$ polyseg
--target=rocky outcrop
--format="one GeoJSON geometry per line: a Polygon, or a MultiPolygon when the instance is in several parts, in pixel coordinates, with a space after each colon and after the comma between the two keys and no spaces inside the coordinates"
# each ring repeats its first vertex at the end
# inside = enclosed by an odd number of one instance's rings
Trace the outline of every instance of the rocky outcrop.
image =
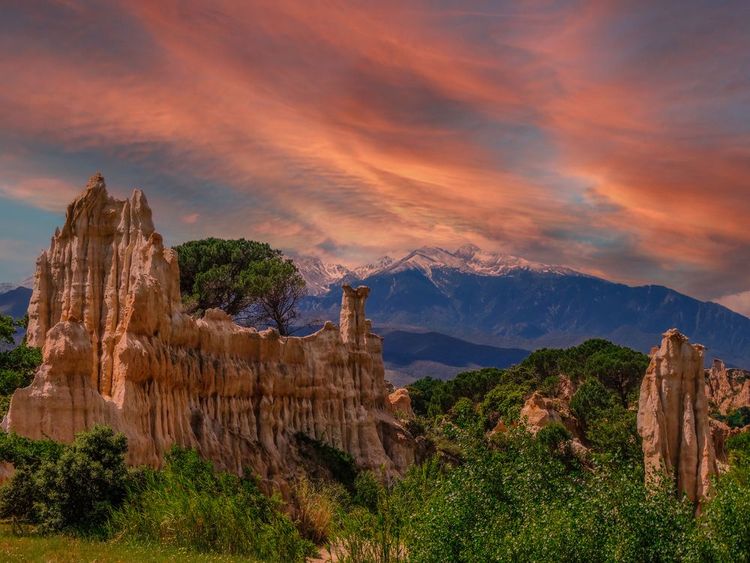
{"type": "Polygon", "coordinates": [[[744,406],[750,406],[750,372],[745,370],[727,368],[722,360],[714,359],[712,367],[705,371],[705,391],[711,408],[724,415],[728,414],[737,409],[744,406]]]}
{"type": "Polygon", "coordinates": [[[384,378],[381,338],[371,333],[364,309],[369,289],[344,287],[339,329],[329,321],[319,332],[302,338],[282,337],[274,330],[258,331],[236,325],[223,311],[209,310],[200,320],[182,313],[176,252],[166,247],[154,227],[146,197],[137,189],[129,200],[119,201],[108,196],[102,176],[91,179],[84,193],[69,206],[65,225],[53,236],[50,249],[39,257],[29,316],[28,343],[42,348],[44,360],[31,386],[15,392],[4,425],[6,429],[33,438],[48,437],[69,443],[77,432],[102,422],[126,434],[129,444],[128,463],[158,466],[172,443],[195,448],[221,468],[239,473],[249,467],[267,481],[284,484],[299,467],[294,438],[299,432],[348,452],[361,466],[397,472],[414,460],[413,440],[391,415],[384,378]]]}
{"type": "Polygon", "coordinates": [[[559,423],[566,427],[573,437],[579,440],[582,439],[583,433],[577,420],[570,408],[570,401],[575,391],[575,387],[569,377],[561,376],[554,397],[548,397],[537,391],[532,394],[525,402],[521,410],[520,417],[529,432],[536,434],[540,429],[553,423],[559,423]]]}
{"type": "Polygon", "coordinates": [[[691,345],[686,337],[674,328],[665,333],[660,347],[652,351],[651,361],[641,386],[637,424],[642,443],[647,480],[654,480],[664,473],[674,479],[678,491],[685,493],[691,500],[698,501],[708,494],[711,476],[717,473],[717,463],[708,415],[708,407],[704,384],[703,363],[704,348],[700,345],[691,345]]]}
{"type": "Polygon", "coordinates": [[[388,396],[389,403],[392,411],[395,415],[399,415],[408,418],[414,418],[415,415],[412,408],[410,395],[406,388],[398,388],[388,396]]]}

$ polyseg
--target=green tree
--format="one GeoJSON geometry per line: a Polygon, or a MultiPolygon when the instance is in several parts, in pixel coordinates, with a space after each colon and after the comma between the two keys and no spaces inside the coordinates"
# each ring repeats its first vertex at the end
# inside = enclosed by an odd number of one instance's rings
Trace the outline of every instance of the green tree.
{"type": "Polygon", "coordinates": [[[219,308],[243,322],[275,326],[282,335],[288,335],[293,321],[297,316],[297,306],[300,299],[305,293],[305,282],[292,261],[283,257],[281,251],[272,248],[267,244],[243,239],[231,240],[208,238],[183,244],[176,247],[180,269],[180,283],[183,299],[190,312],[201,313],[210,308],[219,308]]]}
{"type": "Polygon", "coordinates": [[[242,284],[247,290],[252,299],[251,303],[247,310],[245,321],[251,324],[260,324],[269,323],[274,325],[283,336],[291,333],[293,321],[298,317],[297,305],[300,299],[306,295],[306,283],[291,260],[275,257],[251,265],[242,273],[241,280],[242,284]]]}
{"type": "Polygon", "coordinates": [[[0,314],[0,343],[14,344],[14,336],[16,329],[17,325],[12,317],[0,314]]]}
{"type": "Polygon", "coordinates": [[[616,400],[613,396],[602,384],[597,378],[587,378],[579,387],[571,399],[570,404],[571,409],[581,423],[586,427],[598,416],[600,412],[613,406],[616,400]]]}
{"type": "Polygon", "coordinates": [[[617,393],[623,407],[627,407],[627,398],[630,391],[639,384],[648,366],[648,358],[645,354],[623,347],[615,346],[608,349],[601,350],[589,357],[585,364],[584,373],[590,377],[597,377],[604,385],[617,393]]]}

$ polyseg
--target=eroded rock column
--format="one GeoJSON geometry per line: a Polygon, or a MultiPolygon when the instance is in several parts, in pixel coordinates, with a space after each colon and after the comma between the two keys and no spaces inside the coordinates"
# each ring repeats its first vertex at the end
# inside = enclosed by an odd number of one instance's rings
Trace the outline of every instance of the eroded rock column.
{"type": "Polygon", "coordinates": [[[692,501],[698,501],[707,495],[710,485],[710,477],[718,472],[709,422],[707,402],[704,385],[703,346],[690,344],[688,338],[674,328],[664,333],[660,348],[652,350],[651,361],[641,386],[638,416],[638,430],[641,435],[647,481],[652,482],[665,474],[674,480],[678,492],[686,494],[692,501]]]}

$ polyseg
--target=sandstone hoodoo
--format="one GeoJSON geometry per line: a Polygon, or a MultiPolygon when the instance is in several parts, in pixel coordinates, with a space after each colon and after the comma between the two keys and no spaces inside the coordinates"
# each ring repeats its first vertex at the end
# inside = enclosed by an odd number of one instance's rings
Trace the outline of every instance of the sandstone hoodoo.
{"type": "Polygon", "coordinates": [[[348,452],[360,466],[399,472],[414,460],[413,440],[391,415],[384,375],[381,338],[371,333],[364,309],[369,289],[344,287],[339,329],[329,322],[317,333],[304,337],[282,337],[273,329],[262,331],[238,326],[222,311],[213,309],[198,320],[181,312],[178,263],[175,251],[165,247],[152,222],[151,211],[142,192],[137,189],[129,200],[120,201],[108,196],[103,178],[98,174],[91,179],[84,193],[69,206],[64,227],[55,233],[49,250],[40,255],[29,313],[29,344],[43,348],[44,361],[31,385],[14,393],[4,427],[27,437],[71,441],[76,432],[105,422],[128,436],[128,462],[158,466],[172,444],[194,447],[219,467],[239,473],[248,467],[267,480],[284,484],[302,466],[296,444],[300,433],[348,452]]]}
{"type": "Polygon", "coordinates": [[[708,403],[705,391],[703,362],[704,346],[690,344],[687,338],[674,328],[665,333],[660,347],[653,350],[649,367],[641,385],[638,416],[638,430],[641,435],[647,479],[656,479],[664,472],[674,479],[678,491],[685,493],[691,500],[698,501],[705,497],[709,490],[711,476],[717,473],[717,462],[708,414],[708,403]]]}

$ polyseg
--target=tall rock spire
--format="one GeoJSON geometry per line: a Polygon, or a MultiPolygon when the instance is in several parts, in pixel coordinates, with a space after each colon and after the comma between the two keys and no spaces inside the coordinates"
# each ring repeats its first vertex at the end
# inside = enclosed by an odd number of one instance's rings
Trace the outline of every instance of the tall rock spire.
{"type": "Polygon", "coordinates": [[[716,457],[709,422],[707,401],[705,391],[703,362],[704,346],[689,343],[688,338],[674,328],[664,333],[660,348],[652,350],[651,361],[641,386],[637,424],[642,440],[645,467],[648,481],[665,474],[674,479],[678,492],[686,494],[692,501],[698,501],[705,497],[709,490],[711,476],[717,473],[716,457]]]}

